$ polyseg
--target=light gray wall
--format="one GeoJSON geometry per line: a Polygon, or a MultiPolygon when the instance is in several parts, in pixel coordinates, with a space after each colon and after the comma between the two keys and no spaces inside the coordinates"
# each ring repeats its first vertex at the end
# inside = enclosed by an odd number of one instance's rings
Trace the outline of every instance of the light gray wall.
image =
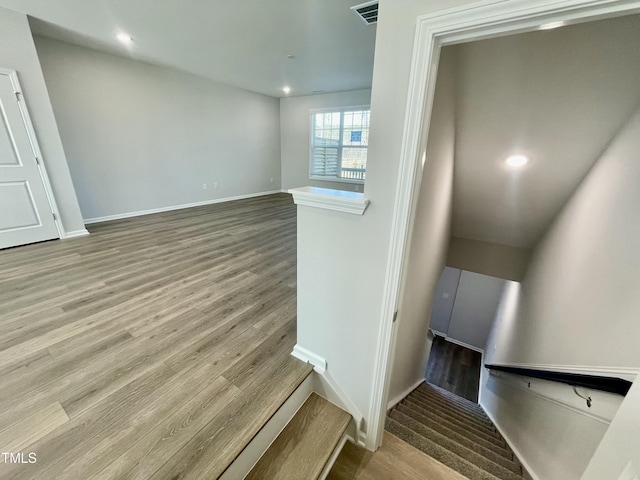
{"type": "Polygon", "coordinates": [[[393,400],[403,395],[424,377],[432,341],[428,337],[429,322],[436,285],[444,267],[450,234],[453,182],[455,125],[454,57],[447,52],[441,55],[431,124],[426,149],[425,160],[415,214],[409,254],[406,263],[407,272],[402,291],[398,312],[395,349],[389,396],[393,400]]]}
{"type": "Polygon", "coordinates": [[[285,98],[280,99],[280,115],[282,178],[282,188],[287,189],[305,186],[312,186],[342,190],[363,191],[362,185],[345,182],[318,181],[309,179],[310,143],[310,110],[315,109],[369,105],[370,103],[371,89],[344,92],[285,98]]]}
{"type": "MultiPolygon", "coordinates": [[[[512,288],[505,300],[487,348],[487,363],[542,365],[559,370],[572,368],[587,372],[607,369],[612,372],[637,371],[640,367],[637,340],[640,336],[640,324],[637,320],[640,314],[640,270],[638,212],[640,208],[640,189],[636,186],[640,173],[640,109],[634,115],[611,143],[558,216],[535,250],[526,276],[520,288],[512,288]]],[[[502,407],[503,393],[493,391],[483,383],[482,402],[516,444],[540,478],[580,478],[603,432],[589,427],[587,419],[580,429],[560,420],[558,415],[545,414],[542,407],[518,413],[502,407]],[[537,433],[524,438],[516,432],[528,426],[537,433]],[[550,450],[563,453],[551,463],[547,454],[550,450]],[[542,431],[534,425],[547,425],[542,431]]],[[[595,472],[621,472],[629,458],[629,452],[640,450],[640,426],[636,425],[621,426],[616,417],[613,422],[617,427],[607,433],[607,442],[589,464],[591,478],[604,478],[595,472]]],[[[638,401],[636,396],[623,403],[619,411],[626,412],[638,401]]]]}
{"type": "Polygon", "coordinates": [[[436,287],[430,321],[430,328],[436,332],[447,335],[457,293],[462,271],[459,269],[444,267],[443,271],[436,287]]]}
{"type": "Polygon", "coordinates": [[[0,67],[16,71],[20,81],[46,167],[64,228],[67,233],[83,231],[84,227],[65,154],[47,90],[26,15],[21,14],[0,8],[0,67]]]}
{"type": "Polygon", "coordinates": [[[181,72],[37,36],[37,47],[84,217],[89,219],[275,190],[280,190],[280,154],[279,103],[277,99],[217,83],[181,72]]]}
{"type": "Polygon", "coordinates": [[[501,279],[471,272],[463,271],[460,278],[447,335],[448,337],[481,350],[485,350],[486,342],[493,325],[506,281],[501,279]]]}
{"type": "MultiPolygon", "coordinates": [[[[473,0],[381,0],[379,21],[377,25],[371,109],[371,124],[365,195],[371,202],[363,217],[309,207],[298,207],[298,343],[326,359],[329,373],[369,421],[378,407],[370,405],[374,389],[374,373],[382,323],[390,320],[382,310],[383,293],[388,274],[387,268],[397,182],[402,143],[416,19],[420,15],[469,3],[473,0]]],[[[375,448],[369,439],[368,448],[375,448]]]]}
{"type": "Polygon", "coordinates": [[[532,250],[527,248],[521,248],[476,240],[456,237],[451,237],[447,259],[447,266],[513,281],[520,281],[524,278],[529,262],[532,250]]]}

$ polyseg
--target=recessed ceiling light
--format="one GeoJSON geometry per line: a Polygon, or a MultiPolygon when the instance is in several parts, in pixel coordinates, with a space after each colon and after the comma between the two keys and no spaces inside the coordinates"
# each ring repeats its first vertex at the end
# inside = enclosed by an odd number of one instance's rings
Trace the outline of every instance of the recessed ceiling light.
{"type": "Polygon", "coordinates": [[[133,42],[133,38],[129,35],[125,33],[118,33],[116,36],[117,39],[124,44],[128,45],[132,43],[133,42]]]}
{"type": "Polygon", "coordinates": [[[513,167],[522,167],[527,164],[529,160],[526,156],[522,155],[513,155],[509,157],[508,157],[505,162],[508,166],[513,167]]]}
{"type": "Polygon", "coordinates": [[[557,22],[552,22],[545,24],[542,25],[538,28],[541,30],[549,30],[561,27],[565,25],[565,21],[555,21],[557,22]]]}
{"type": "Polygon", "coordinates": [[[286,86],[282,88],[283,92],[287,95],[291,92],[291,88],[288,86],[286,86]]]}

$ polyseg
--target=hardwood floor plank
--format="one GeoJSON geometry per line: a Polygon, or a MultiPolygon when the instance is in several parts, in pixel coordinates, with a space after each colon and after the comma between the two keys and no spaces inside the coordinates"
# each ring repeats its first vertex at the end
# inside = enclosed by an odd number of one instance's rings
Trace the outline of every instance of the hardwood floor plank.
{"type": "Polygon", "coordinates": [[[25,449],[44,436],[66,423],[69,419],[59,402],[55,402],[35,412],[28,416],[6,428],[0,432],[0,446],[3,452],[20,452],[25,449]]]}
{"type": "Polygon", "coordinates": [[[0,251],[0,437],[11,446],[27,446],[38,454],[36,465],[2,465],[0,479],[159,478],[179,472],[187,478],[216,478],[246,443],[312,369],[289,355],[295,341],[296,211],[289,195],[275,195],[89,225],[89,237],[35,244],[0,251]]]}

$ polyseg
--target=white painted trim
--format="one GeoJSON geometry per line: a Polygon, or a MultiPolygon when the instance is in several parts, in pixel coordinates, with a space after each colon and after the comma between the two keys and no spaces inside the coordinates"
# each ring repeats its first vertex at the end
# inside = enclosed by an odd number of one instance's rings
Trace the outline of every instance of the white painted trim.
{"type": "Polygon", "coordinates": [[[325,480],[329,474],[332,468],[345,445],[349,438],[345,433],[336,447],[336,448],[327,462],[318,480],[325,480]]]}
{"type": "Polygon", "coordinates": [[[523,456],[508,437],[503,430],[495,420],[495,419],[490,412],[483,408],[483,409],[496,428],[500,434],[504,439],[522,466],[525,474],[532,480],[541,480],[538,476],[534,474],[532,469],[530,465],[525,461],[523,456]]]}
{"type": "Polygon", "coordinates": [[[485,0],[479,2],[418,17],[414,43],[398,175],[381,315],[374,367],[373,389],[370,403],[368,423],[368,449],[375,450],[382,442],[391,368],[392,334],[393,315],[397,307],[399,289],[404,271],[403,261],[408,243],[412,208],[416,200],[414,195],[419,161],[417,152],[422,133],[429,130],[437,75],[440,46],[534,30],[543,24],[555,21],[574,23],[626,13],[640,12],[640,0],[485,0]]]}
{"type": "Polygon", "coordinates": [[[289,192],[293,195],[294,203],[298,205],[302,205],[325,209],[352,214],[363,215],[369,204],[369,200],[365,198],[363,193],[306,186],[298,188],[290,189],[289,192]]]}
{"type": "Polygon", "coordinates": [[[483,354],[484,350],[478,347],[466,343],[453,338],[448,336],[444,336],[444,339],[449,342],[463,347],[480,353],[483,354]]]}
{"type": "Polygon", "coordinates": [[[324,358],[297,344],[296,344],[291,354],[293,356],[306,363],[308,363],[314,366],[314,370],[321,375],[325,373],[327,367],[327,363],[324,358]]]}
{"type": "Polygon", "coordinates": [[[78,230],[67,232],[65,232],[63,239],[67,239],[72,238],[86,236],[90,234],[88,230],[86,229],[80,229],[82,230],[78,230]]]}
{"type": "Polygon", "coordinates": [[[16,71],[3,68],[0,68],[0,74],[8,76],[15,93],[19,93],[18,106],[34,154],[39,160],[37,167],[44,187],[45,193],[49,203],[50,211],[54,216],[54,223],[58,232],[59,238],[66,238],[65,231],[49,178],[46,168],[46,162],[41,151],[29,112],[21,85],[16,71]]]}
{"type": "Polygon", "coordinates": [[[387,407],[387,412],[397,405],[399,403],[421,384],[426,382],[425,378],[421,378],[415,382],[415,383],[400,394],[388,402],[387,407]]]}
{"type": "Polygon", "coordinates": [[[256,435],[240,454],[224,472],[218,480],[235,480],[243,478],[247,475],[266,451],[276,439],[306,401],[313,391],[313,379],[310,374],[283,404],[278,410],[256,435]]]}
{"type": "Polygon", "coordinates": [[[277,193],[281,193],[281,190],[275,190],[271,191],[268,191],[242,195],[208,200],[203,201],[177,205],[157,208],[153,209],[138,211],[92,218],[84,219],[84,224],[90,224],[122,219],[176,210],[232,201],[269,195],[277,193]]]}
{"type": "Polygon", "coordinates": [[[314,391],[324,398],[347,412],[353,417],[355,426],[355,436],[358,442],[358,445],[363,446],[366,439],[366,435],[363,431],[364,416],[355,404],[344,391],[332,376],[328,370],[318,374],[314,387],[314,391]]]}

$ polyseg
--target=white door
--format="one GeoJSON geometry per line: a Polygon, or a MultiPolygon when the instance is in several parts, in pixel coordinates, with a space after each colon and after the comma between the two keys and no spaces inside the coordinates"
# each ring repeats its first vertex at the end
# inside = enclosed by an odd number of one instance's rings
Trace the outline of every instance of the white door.
{"type": "Polygon", "coordinates": [[[43,179],[37,154],[38,150],[33,132],[15,73],[11,73],[3,70],[0,74],[0,248],[4,248],[58,238],[59,234],[43,179]]]}

